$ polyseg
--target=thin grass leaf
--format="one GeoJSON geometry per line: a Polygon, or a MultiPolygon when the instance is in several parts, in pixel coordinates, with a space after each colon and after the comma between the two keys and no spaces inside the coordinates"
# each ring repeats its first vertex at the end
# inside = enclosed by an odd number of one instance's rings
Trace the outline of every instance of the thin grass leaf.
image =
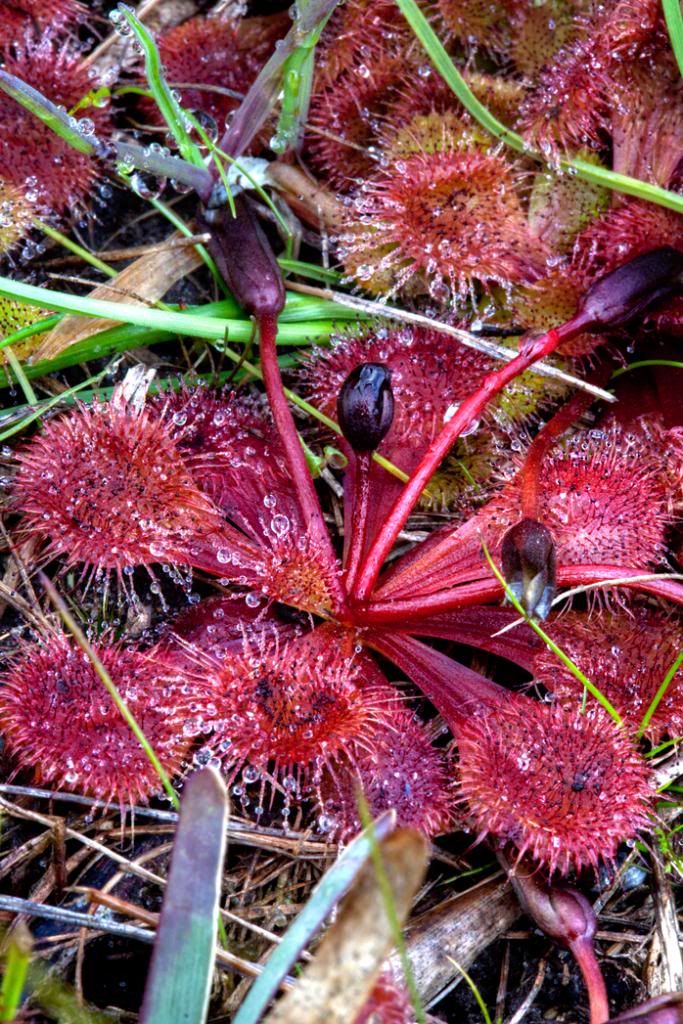
{"type": "Polygon", "coordinates": [[[20,362],[16,356],[11,346],[5,346],[4,351],[4,356],[9,364],[15,379],[21,388],[27,403],[32,404],[36,403],[37,397],[28,379],[20,362]]]}
{"type": "Polygon", "coordinates": [[[214,965],[228,810],[227,794],[224,782],[215,769],[206,768],[191,775],[185,785],[173,847],[170,869],[140,1016],[140,1024],[203,1024],[207,1014],[214,965]]]}
{"type": "Polygon", "coordinates": [[[526,611],[508,585],[503,575],[495,564],[485,542],[482,537],[481,542],[484,555],[493,573],[503,588],[507,599],[519,614],[570,672],[599,703],[619,727],[624,728],[624,722],[620,714],[603,693],[583,674],[575,663],[561,649],[526,611]]]}
{"type": "Polygon", "coordinates": [[[120,2],[117,7],[118,12],[126,21],[135,35],[143,51],[145,63],[145,73],[150,90],[168,129],[173,136],[184,159],[195,166],[204,169],[204,161],[198,146],[192,141],[186,127],[184,113],[181,107],[167,83],[163,73],[159,52],[152,36],[144,25],[138,19],[132,9],[120,2]]]}
{"type": "Polygon", "coordinates": [[[71,614],[49,578],[41,571],[39,575],[42,585],[55,609],[78,645],[87,657],[96,673],[107,690],[119,711],[133,733],[158,776],[174,808],[179,809],[179,801],[170,779],[140,726],[123,699],[107,670],[71,614]]]}
{"type": "MultiPolygon", "coordinates": [[[[322,32],[333,10],[327,10],[301,43],[287,58],[283,67],[283,94],[280,114],[275,135],[271,142],[271,148],[276,152],[282,154],[294,147],[299,148],[308,114],[314,70],[315,48],[322,32]]],[[[311,0],[298,0],[298,18],[305,18],[311,6],[311,0]]]]}
{"type": "Polygon", "coordinates": [[[13,345],[29,337],[49,331],[62,319],[62,314],[50,315],[32,324],[26,326],[8,335],[0,341],[0,349],[9,345],[13,345]]]}
{"type": "MultiPolygon", "coordinates": [[[[75,400],[75,397],[90,385],[98,383],[109,371],[105,369],[98,374],[49,399],[32,403],[25,407],[31,410],[28,415],[17,423],[0,433],[0,443],[21,432],[38,419],[42,418],[51,408],[70,399],[75,400]]],[[[5,421],[15,410],[3,410],[1,422],[5,421]]],[[[114,391],[111,387],[108,391],[114,391]]]]}
{"type": "MultiPolygon", "coordinates": [[[[206,169],[183,159],[152,152],[146,147],[126,142],[102,142],[93,133],[86,134],[79,128],[78,121],[21,79],[0,69],[0,88],[36,117],[74,149],[88,156],[97,156],[104,160],[118,160],[124,168],[136,168],[180,181],[195,189],[200,196],[208,197],[214,181],[206,169]]],[[[126,175],[122,174],[123,180],[130,184],[126,175]]]]}
{"type": "MultiPolygon", "coordinates": [[[[252,323],[250,319],[226,319],[195,313],[168,312],[134,305],[90,298],[38,287],[0,276],[0,295],[43,308],[47,306],[59,312],[74,313],[127,323],[173,334],[179,334],[216,341],[223,339],[227,330],[232,341],[249,341],[252,336],[252,323]]],[[[288,325],[286,315],[281,318],[281,326],[278,332],[278,343],[289,344],[311,340],[320,336],[327,336],[335,329],[332,323],[326,325],[324,320],[312,327],[312,323],[288,325]]]]}
{"type": "MultiPolygon", "coordinates": [[[[347,847],[314,889],[304,908],[286,932],[281,942],[272,952],[260,977],[256,979],[233,1020],[233,1024],[256,1024],[302,951],[322,926],[331,912],[349,889],[370,858],[372,846],[368,832],[363,832],[347,847]]],[[[381,842],[391,833],[395,824],[395,812],[387,812],[375,822],[375,838],[381,842]]]]}
{"type": "Polygon", "coordinates": [[[18,78],[0,68],[0,87],[3,91],[40,120],[52,131],[78,152],[88,156],[95,155],[99,144],[92,135],[86,135],[78,127],[78,122],[61,108],[43,96],[40,92],[18,78]]]}
{"type": "Polygon", "coordinates": [[[486,1024],[493,1024],[492,1020],[485,1002],[476,984],[468,972],[458,963],[453,958],[448,957],[449,960],[464,979],[472,992],[486,1024]]]}
{"type": "MultiPolygon", "coordinates": [[[[543,155],[529,147],[522,137],[502,124],[475,96],[443,46],[435,32],[414,0],[395,0],[398,6],[436,69],[467,110],[486,130],[516,151],[541,163],[546,163],[543,155]]],[[[631,177],[617,173],[578,157],[559,159],[559,166],[565,169],[571,169],[579,178],[615,191],[656,203],[683,214],[683,197],[679,194],[631,177]]],[[[678,4],[680,0],[667,0],[671,7],[678,4]]]]}
{"type": "Polygon", "coordinates": [[[624,374],[637,369],[656,366],[660,366],[681,369],[683,369],[683,362],[673,360],[657,359],[651,359],[649,360],[641,360],[619,368],[612,373],[611,380],[613,381],[624,374]]]}
{"type": "Polygon", "coordinates": [[[320,21],[330,16],[340,0],[310,0],[300,9],[294,8],[297,15],[294,24],[263,67],[234,115],[219,144],[219,148],[234,158],[241,155],[259,132],[276,103],[283,84],[283,68],[288,58],[320,21]]]}
{"type": "Polygon", "coordinates": [[[683,17],[680,0],[662,0],[662,5],[671,44],[681,75],[683,76],[683,17]]]}
{"type": "Polygon", "coordinates": [[[34,225],[48,237],[79,257],[85,262],[105,275],[110,278],[116,277],[118,272],[113,268],[68,237],[63,234],[53,227],[39,220],[35,220],[34,225]]]}
{"type": "Polygon", "coordinates": [[[639,739],[644,734],[656,710],[669,688],[676,674],[683,663],[683,650],[674,661],[657,691],[644,715],[636,735],[639,739]]]}
{"type": "Polygon", "coordinates": [[[4,960],[2,985],[0,989],[0,1021],[7,1022],[13,1021],[17,1018],[22,996],[26,983],[31,958],[32,944],[32,937],[26,926],[20,923],[14,930],[7,944],[4,960]]]}

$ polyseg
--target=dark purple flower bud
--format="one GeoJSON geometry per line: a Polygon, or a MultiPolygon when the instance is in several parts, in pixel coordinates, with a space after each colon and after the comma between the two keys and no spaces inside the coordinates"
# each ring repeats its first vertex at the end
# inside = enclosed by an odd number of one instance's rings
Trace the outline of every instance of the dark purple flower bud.
{"type": "Polygon", "coordinates": [[[222,276],[242,308],[248,313],[260,318],[266,316],[277,316],[285,305],[285,291],[283,279],[273,250],[251,207],[242,195],[234,198],[236,213],[234,218],[227,206],[211,209],[202,208],[197,217],[199,229],[212,235],[207,247],[214,259],[222,276]]]}
{"type": "Polygon", "coordinates": [[[340,391],[337,405],[338,419],[344,436],[355,452],[361,453],[375,451],[393,424],[394,402],[389,369],[380,363],[364,363],[356,367],[346,379],[340,391]]]}
{"type": "Polygon", "coordinates": [[[683,1024],[683,993],[670,993],[661,995],[637,1006],[609,1020],[608,1024],[683,1024]]]}
{"type": "Polygon", "coordinates": [[[503,538],[501,555],[503,573],[510,588],[529,616],[545,619],[549,612],[555,592],[556,576],[555,546],[551,533],[546,527],[535,519],[524,518],[508,530],[503,538]]]}
{"type": "Polygon", "coordinates": [[[587,329],[598,330],[625,325],[655,304],[680,290],[683,271],[683,253],[667,246],[640,255],[597,280],[587,291],[576,315],[587,322],[587,329]]]}

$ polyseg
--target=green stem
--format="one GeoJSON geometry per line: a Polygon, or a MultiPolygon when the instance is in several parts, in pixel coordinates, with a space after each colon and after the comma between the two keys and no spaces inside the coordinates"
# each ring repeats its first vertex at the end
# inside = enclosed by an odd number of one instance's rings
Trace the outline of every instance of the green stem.
{"type": "MultiPolygon", "coordinates": [[[[520,135],[503,125],[476,97],[453,62],[434,31],[414,0],[395,0],[436,69],[464,106],[485,129],[516,151],[541,163],[547,163],[541,154],[529,146],[520,135]]],[[[683,213],[683,196],[660,187],[607,169],[577,157],[559,159],[559,167],[572,171],[581,179],[683,213]]],[[[662,0],[670,6],[678,5],[678,0],[662,0]]]]}
{"type": "Polygon", "coordinates": [[[160,780],[174,808],[179,811],[180,804],[170,779],[160,762],[158,757],[135,718],[125,703],[107,670],[67,608],[64,602],[47,576],[42,571],[39,575],[42,584],[59,615],[78,645],[86,655],[125,721],[138,741],[160,780]]]}
{"type": "Polygon", "coordinates": [[[662,0],[662,6],[671,44],[681,75],[683,76],[683,17],[680,0],[662,0]]]}

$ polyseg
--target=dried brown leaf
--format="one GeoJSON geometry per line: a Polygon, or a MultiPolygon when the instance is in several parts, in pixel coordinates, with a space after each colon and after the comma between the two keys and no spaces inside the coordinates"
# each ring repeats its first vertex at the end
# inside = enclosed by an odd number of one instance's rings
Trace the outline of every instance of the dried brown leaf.
{"type": "MultiPolygon", "coordinates": [[[[266,1024],[350,1024],[362,1009],[385,959],[393,944],[392,932],[373,864],[368,863],[342,905],[337,919],[323,939],[312,962],[306,969],[297,984],[279,1001],[266,1019],[266,1024]]],[[[393,895],[394,904],[399,922],[407,917],[414,897],[424,877],[428,856],[426,842],[418,833],[405,829],[395,833],[380,845],[385,870],[393,895]]]]}
{"type": "MultiPolygon", "coordinates": [[[[99,286],[89,294],[89,298],[101,299],[135,305],[150,305],[162,298],[175,283],[198,267],[202,260],[193,247],[171,249],[146,255],[136,260],[111,280],[99,286]]],[[[116,325],[117,321],[70,315],[62,319],[53,330],[48,333],[34,356],[35,362],[54,358],[70,346],[116,325]]]]}

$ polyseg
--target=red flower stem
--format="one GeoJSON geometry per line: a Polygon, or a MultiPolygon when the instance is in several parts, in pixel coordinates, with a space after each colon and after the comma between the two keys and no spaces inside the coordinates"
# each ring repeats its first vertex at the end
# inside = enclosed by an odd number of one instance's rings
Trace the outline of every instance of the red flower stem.
{"type": "MultiPolygon", "coordinates": [[[[257,319],[260,336],[260,356],[264,382],[276,429],[282,439],[304,522],[310,529],[323,550],[330,566],[336,565],[336,558],[328,532],[325,526],[319,501],[294,420],[285,396],[276,352],[277,314],[261,314],[257,319]]],[[[335,598],[340,608],[346,604],[344,591],[340,582],[335,578],[335,598]]]]}
{"type": "MultiPolygon", "coordinates": [[[[490,576],[463,584],[454,589],[412,599],[402,599],[371,602],[364,606],[358,617],[363,625],[382,626],[392,625],[399,626],[405,631],[415,632],[420,619],[441,612],[450,611],[499,599],[503,594],[503,589],[494,577],[490,576]]],[[[637,578],[648,575],[647,571],[639,568],[609,565],[588,564],[565,566],[557,569],[557,584],[567,587],[587,586],[605,581],[637,578]]],[[[654,578],[640,582],[620,583],[619,586],[645,592],[683,606],[683,586],[679,581],[663,578],[654,578]]]]}
{"type": "Polygon", "coordinates": [[[457,411],[434,440],[389,512],[388,516],[366,556],[353,593],[354,599],[360,602],[367,600],[375,585],[384,562],[428,482],[457,439],[480,415],[490,400],[500,393],[505,386],[536,362],[553,352],[560,343],[581,333],[588,321],[582,314],[578,314],[557,329],[553,329],[527,345],[523,344],[520,352],[513,360],[486,376],[477,391],[462,403],[457,411]]]}
{"type": "Polygon", "coordinates": [[[364,552],[369,510],[369,483],[372,460],[372,452],[362,452],[355,455],[354,478],[354,484],[351,513],[348,524],[350,531],[349,545],[347,550],[345,584],[347,593],[351,593],[353,586],[364,552]]]}
{"type": "Polygon", "coordinates": [[[542,466],[548,453],[554,444],[572,424],[594,401],[594,397],[584,392],[576,392],[558,411],[539,432],[529,447],[521,472],[522,487],[521,492],[521,509],[522,517],[538,520],[540,516],[540,499],[542,466]]]}
{"type": "Polygon", "coordinates": [[[590,1013],[590,1024],[606,1024],[610,1017],[607,991],[603,975],[596,956],[592,941],[584,941],[580,940],[568,943],[568,948],[573,955],[578,965],[584,980],[588,994],[590,1013]]]}

